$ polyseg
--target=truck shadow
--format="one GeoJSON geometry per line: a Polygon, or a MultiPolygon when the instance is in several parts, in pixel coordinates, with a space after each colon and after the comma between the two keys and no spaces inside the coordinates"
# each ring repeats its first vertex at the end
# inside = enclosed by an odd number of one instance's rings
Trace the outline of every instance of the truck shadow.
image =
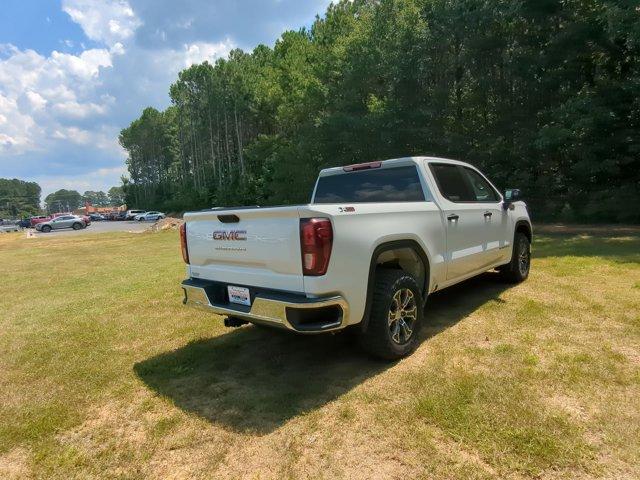
{"type": "MultiPolygon", "coordinates": [[[[361,352],[347,334],[310,336],[303,336],[251,326],[247,326],[217,337],[194,341],[176,350],[163,353],[136,364],[133,370],[145,384],[160,395],[170,399],[177,407],[233,430],[263,434],[273,431],[294,416],[316,409],[344,394],[367,379],[389,369],[395,364],[372,359],[361,352]]],[[[423,342],[454,325],[487,301],[497,299],[508,286],[498,281],[495,274],[488,273],[480,277],[435,294],[429,300],[425,326],[420,337],[423,342]]]]}

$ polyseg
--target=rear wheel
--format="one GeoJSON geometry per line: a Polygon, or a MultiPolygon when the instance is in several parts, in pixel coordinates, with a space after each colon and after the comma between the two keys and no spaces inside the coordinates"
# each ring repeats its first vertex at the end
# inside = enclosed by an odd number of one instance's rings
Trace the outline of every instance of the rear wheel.
{"type": "Polygon", "coordinates": [[[423,314],[422,307],[422,296],[416,280],[412,276],[401,270],[387,270],[381,269],[376,274],[371,311],[367,331],[360,333],[360,343],[365,350],[373,355],[384,359],[395,360],[408,355],[416,348],[418,333],[422,323],[423,314]]]}
{"type": "Polygon", "coordinates": [[[514,239],[513,250],[511,261],[500,269],[503,279],[511,283],[519,283],[523,281],[528,277],[530,269],[531,251],[529,238],[523,232],[516,232],[514,239]]]}

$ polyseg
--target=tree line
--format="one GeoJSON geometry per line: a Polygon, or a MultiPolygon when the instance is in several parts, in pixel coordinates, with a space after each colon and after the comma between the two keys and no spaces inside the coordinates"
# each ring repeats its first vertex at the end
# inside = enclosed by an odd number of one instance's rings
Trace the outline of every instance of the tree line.
{"type": "Polygon", "coordinates": [[[8,179],[0,178],[0,218],[16,218],[34,215],[40,211],[40,202],[41,188],[36,182],[28,182],[17,179],[8,179]]]}
{"type": "Polygon", "coordinates": [[[69,212],[88,204],[95,207],[117,207],[123,205],[125,201],[123,187],[111,187],[106,194],[104,191],[86,191],[82,194],[75,190],[61,189],[46,196],[45,199],[45,210],[50,213],[63,212],[69,212]]]}
{"type": "Polygon", "coordinates": [[[115,186],[109,189],[107,193],[100,191],[86,191],[82,194],[75,190],[61,189],[46,196],[43,209],[40,204],[41,188],[36,182],[29,182],[17,179],[6,179],[0,178],[0,218],[25,218],[43,213],[52,213],[72,211],[87,204],[97,207],[116,207],[125,204],[125,195],[122,186],[115,186]]]}
{"type": "Polygon", "coordinates": [[[129,206],[175,211],[225,205],[267,205],[307,202],[318,170],[325,167],[413,155],[433,155],[466,160],[482,169],[500,188],[521,187],[535,219],[552,220],[640,222],[640,100],[640,23],[637,2],[632,0],[380,0],[342,1],[333,5],[308,28],[283,33],[272,48],[261,44],[251,52],[233,50],[227,59],[187,67],[170,88],[171,105],[164,111],[148,108],[120,134],[120,143],[128,151],[129,178],[124,180],[123,189],[129,206]]]}

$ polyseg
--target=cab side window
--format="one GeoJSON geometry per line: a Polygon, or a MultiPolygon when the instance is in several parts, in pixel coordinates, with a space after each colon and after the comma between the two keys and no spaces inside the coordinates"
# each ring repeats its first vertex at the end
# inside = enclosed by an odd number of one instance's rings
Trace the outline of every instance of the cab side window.
{"type": "Polygon", "coordinates": [[[467,167],[462,168],[473,191],[474,197],[473,201],[480,202],[499,202],[499,196],[493,187],[476,171],[467,167]]]}

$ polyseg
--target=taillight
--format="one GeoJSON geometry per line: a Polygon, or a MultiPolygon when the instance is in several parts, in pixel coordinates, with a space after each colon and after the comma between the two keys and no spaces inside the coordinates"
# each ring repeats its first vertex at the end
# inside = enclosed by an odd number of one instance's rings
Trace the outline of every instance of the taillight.
{"type": "Polygon", "coordinates": [[[183,259],[185,263],[189,264],[189,256],[187,242],[186,221],[185,223],[181,224],[179,231],[180,233],[180,240],[182,255],[183,259]]]}
{"type": "Polygon", "coordinates": [[[301,219],[300,224],[300,234],[303,274],[307,276],[320,276],[326,273],[328,267],[332,247],[333,235],[332,226],[330,220],[325,218],[312,218],[308,219],[301,219]]]}

